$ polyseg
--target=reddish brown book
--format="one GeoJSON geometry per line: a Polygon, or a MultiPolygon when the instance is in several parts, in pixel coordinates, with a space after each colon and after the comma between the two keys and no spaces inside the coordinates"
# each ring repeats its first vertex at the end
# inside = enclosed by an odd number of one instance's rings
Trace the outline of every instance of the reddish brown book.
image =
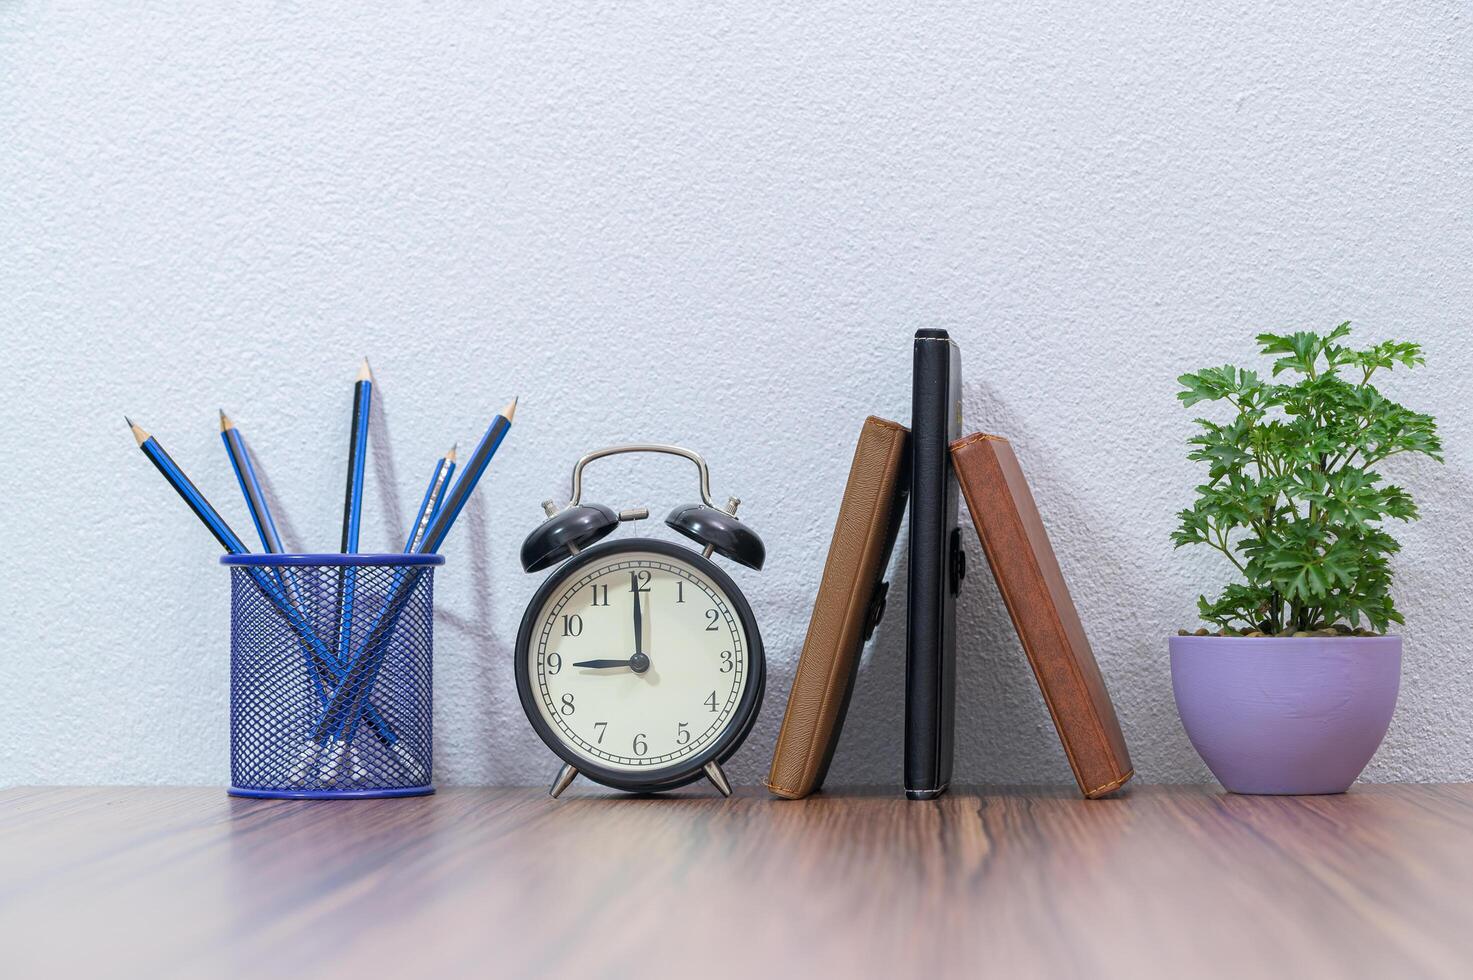
{"type": "Polygon", "coordinates": [[[1009,443],[1001,437],[977,433],[950,444],[954,468],[989,564],[1049,710],[1082,793],[1090,799],[1110,793],[1132,777],[1133,769],[1115,711],[1025,478],[1009,443]]]}

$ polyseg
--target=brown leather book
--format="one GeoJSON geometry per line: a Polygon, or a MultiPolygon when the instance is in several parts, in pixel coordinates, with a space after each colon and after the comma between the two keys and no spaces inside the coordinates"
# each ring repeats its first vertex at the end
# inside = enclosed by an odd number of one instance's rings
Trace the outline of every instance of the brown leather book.
{"type": "Polygon", "coordinates": [[[908,477],[908,429],[893,422],[869,416],[861,430],[806,637],[766,785],[777,796],[793,799],[803,798],[821,787],[838,741],[864,645],[883,615],[888,584],[882,581],[904,512],[908,477]]]}
{"type": "Polygon", "coordinates": [[[951,443],[955,471],[994,577],[1034,673],[1082,793],[1089,798],[1107,795],[1132,777],[1133,769],[1115,711],[1025,478],[1009,443],[1001,437],[977,433],[951,443]]]}

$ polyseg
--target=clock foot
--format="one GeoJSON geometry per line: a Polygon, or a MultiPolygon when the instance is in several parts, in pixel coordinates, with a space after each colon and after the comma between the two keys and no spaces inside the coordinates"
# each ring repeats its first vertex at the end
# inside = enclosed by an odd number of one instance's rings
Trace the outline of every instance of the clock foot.
{"type": "Polygon", "coordinates": [[[558,773],[550,789],[550,796],[556,800],[563,792],[579,774],[577,769],[571,765],[565,764],[558,773]]]}
{"type": "Polygon", "coordinates": [[[723,797],[730,797],[732,793],[731,787],[718,764],[713,760],[704,766],[705,775],[723,797]]]}

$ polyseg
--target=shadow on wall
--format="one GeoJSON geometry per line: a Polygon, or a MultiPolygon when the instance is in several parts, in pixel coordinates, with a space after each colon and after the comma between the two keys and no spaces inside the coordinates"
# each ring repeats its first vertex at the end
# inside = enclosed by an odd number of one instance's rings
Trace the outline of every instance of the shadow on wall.
{"type": "MultiPolygon", "coordinates": [[[[393,454],[386,404],[382,386],[375,383],[370,409],[368,460],[372,460],[377,498],[384,518],[383,525],[393,530],[393,536],[385,548],[399,552],[408,536],[408,521],[413,519],[413,511],[407,516],[400,497],[400,483],[393,454]]],[[[434,464],[433,458],[425,463],[423,479],[427,480],[434,464]]],[[[416,495],[415,507],[419,499],[416,495]]]]}
{"type": "Polygon", "coordinates": [[[1449,635],[1466,635],[1473,626],[1473,608],[1466,600],[1467,583],[1473,578],[1473,551],[1457,526],[1462,502],[1473,496],[1473,487],[1462,468],[1452,465],[1456,449],[1448,439],[1446,465],[1428,459],[1400,457],[1403,465],[1385,474],[1389,482],[1407,487],[1421,505],[1424,540],[1428,535],[1442,553],[1434,556],[1427,549],[1415,549],[1397,531],[1404,526],[1393,522],[1389,531],[1409,547],[1393,560],[1393,596],[1408,625],[1393,630],[1407,638],[1407,655],[1402,669],[1401,688],[1391,726],[1362,778],[1377,781],[1467,780],[1469,775],[1467,731],[1447,721],[1447,704],[1467,703],[1473,696],[1473,672],[1458,668],[1457,662],[1430,664],[1426,647],[1417,640],[1449,635]],[[1444,611],[1441,620],[1422,615],[1423,609],[1444,611]],[[1429,760],[1446,760],[1429,772],[1429,760]],[[1447,610],[1457,613],[1448,619],[1447,610]]]}
{"type": "MultiPolygon", "coordinates": [[[[437,766],[444,771],[473,771],[487,746],[497,742],[497,719],[508,710],[521,717],[511,668],[515,636],[502,636],[494,627],[498,602],[517,602],[516,595],[498,594],[496,573],[491,560],[494,544],[484,504],[474,495],[462,513],[467,546],[461,553],[469,567],[459,574],[469,577],[471,617],[456,615],[440,604],[436,609],[436,627],[464,638],[473,654],[469,688],[464,691],[470,710],[459,715],[453,726],[442,714],[451,708],[444,697],[437,700],[435,722],[437,766]]],[[[503,775],[493,770],[485,777],[495,783],[503,775]]]]}
{"type": "MultiPolygon", "coordinates": [[[[1166,636],[1150,610],[1142,607],[1142,577],[1158,553],[1170,549],[1164,535],[1159,542],[1124,533],[1118,525],[1080,508],[1084,495],[1063,481],[1053,463],[1057,455],[1031,435],[1029,426],[983,384],[965,386],[969,417],[988,420],[988,426],[1013,442],[1055,548],[1088,548],[1090,561],[1070,561],[1068,552],[1056,552],[1121,722],[1140,781],[1150,781],[1152,771],[1199,773],[1204,781],[1209,779],[1178,721],[1171,684],[1166,636]]],[[[968,584],[973,596],[986,595],[980,620],[973,616],[975,634],[967,632],[965,612],[959,626],[959,635],[986,643],[990,669],[998,671],[996,680],[984,680],[1001,716],[991,722],[1005,725],[995,733],[1006,756],[1031,760],[1026,769],[1008,765],[1007,778],[1051,782],[1072,780],[1062,748],[981,552],[969,514],[963,513],[964,534],[980,574],[968,584]]],[[[1121,466],[1098,474],[1100,479],[1118,481],[1139,470],[1129,460],[1130,446],[1123,446],[1121,466]]],[[[1129,486],[1118,486],[1115,495],[1131,495],[1129,486]]]]}
{"type": "Polygon", "coordinates": [[[283,547],[288,552],[303,551],[297,531],[290,518],[290,510],[277,494],[269,477],[269,469],[260,455],[255,453],[247,441],[247,449],[251,454],[251,464],[260,486],[262,495],[271,514],[272,521],[275,525],[283,547]]]}
{"type": "Polygon", "coordinates": [[[886,612],[863,654],[841,739],[832,762],[826,784],[837,786],[860,783],[872,783],[901,790],[903,779],[903,758],[907,587],[909,530],[905,528],[894,546],[898,559],[892,562],[886,612]]]}

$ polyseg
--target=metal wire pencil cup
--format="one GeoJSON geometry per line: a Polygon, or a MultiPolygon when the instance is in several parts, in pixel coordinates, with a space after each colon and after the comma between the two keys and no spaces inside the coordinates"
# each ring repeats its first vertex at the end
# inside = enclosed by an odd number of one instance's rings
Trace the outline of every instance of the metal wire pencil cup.
{"type": "Polygon", "coordinates": [[[445,560],[440,555],[272,554],[222,556],[232,575],[231,706],[231,795],[280,798],[353,798],[422,795],[432,792],[432,684],[433,570],[445,560]],[[341,621],[339,599],[346,574],[353,574],[355,598],[350,619],[341,621]]]}

